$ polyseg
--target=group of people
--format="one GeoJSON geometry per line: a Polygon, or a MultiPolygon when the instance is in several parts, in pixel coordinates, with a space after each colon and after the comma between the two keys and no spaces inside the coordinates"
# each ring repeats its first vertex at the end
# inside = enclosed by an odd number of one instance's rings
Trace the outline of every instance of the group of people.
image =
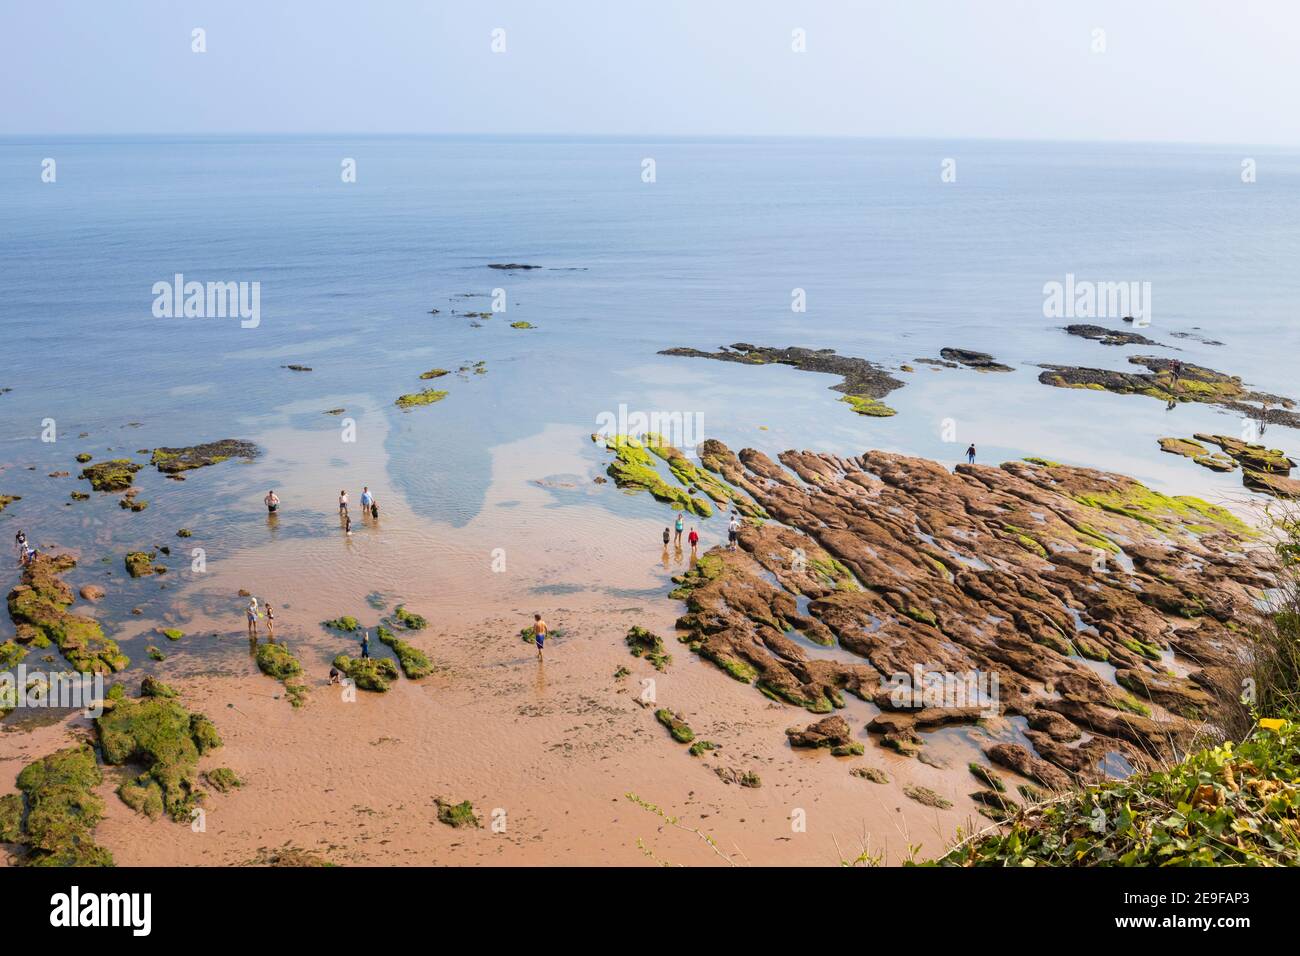
{"type": "MultiPolygon", "coordinates": [[[[372,520],[379,520],[379,509],[376,498],[367,486],[363,486],[360,502],[363,515],[368,514],[372,520]]],[[[352,535],[352,523],[349,508],[349,499],[347,491],[343,488],[339,494],[338,503],[339,513],[343,528],[347,535],[352,535]]],[[[281,501],[273,488],[263,499],[269,516],[274,516],[278,511],[281,501]]]]}
{"type": "MultiPolygon", "coordinates": [[[[685,528],[684,513],[678,512],[673,528],[664,527],[662,538],[666,555],[670,542],[679,553],[682,546],[682,538],[685,528]]],[[[738,537],[741,526],[741,519],[738,512],[733,511],[730,516],[728,524],[728,550],[736,550],[738,543],[738,537]]],[[[693,558],[697,555],[700,536],[696,528],[692,526],[687,538],[693,558]]]]}
{"type": "Polygon", "coordinates": [[[38,556],[38,549],[33,545],[29,543],[24,531],[19,530],[15,537],[15,551],[21,566],[26,567],[38,556]]]}

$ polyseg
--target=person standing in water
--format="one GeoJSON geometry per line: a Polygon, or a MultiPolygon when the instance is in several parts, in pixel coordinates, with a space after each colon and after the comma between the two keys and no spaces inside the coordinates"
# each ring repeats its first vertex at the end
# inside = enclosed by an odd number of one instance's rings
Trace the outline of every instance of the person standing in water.
{"type": "Polygon", "coordinates": [[[268,638],[270,642],[274,643],[274,615],[272,606],[268,604],[265,607],[268,632],[268,638]]]}
{"type": "Polygon", "coordinates": [[[976,449],[974,444],[972,442],[966,451],[966,456],[969,464],[972,465],[975,463],[976,455],[976,449]]]}
{"type": "Polygon", "coordinates": [[[665,552],[667,551],[671,539],[670,528],[665,527],[662,535],[662,539],[665,552]]]}
{"type": "Polygon", "coordinates": [[[257,623],[258,613],[258,603],[256,597],[251,597],[248,605],[246,609],[248,632],[250,639],[256,640],[258,634],[258,627],[257,623]]]}
{"type": "Polygon", "coordinates": [[[699,540],[699,535],[695,527],[692,527],[688,536],[688,541],[693,554],[696,552],[699,540]]]}
{"type": "Polygon", "coordinates": [[[368,631],[364,631],[360,646],[361,648],[361,659],[369,659],[369,636],[368,631]]]}
{"type": "Polygon", "coordinates": [[[533,629],[538,659],[543,659],[544,642],[549,632],[548,626],[539,613],[535,613],[533,629]]]}
{"type": "Polygon", "coordinates": [[[373,498],[369,491],[368,486],[363,486],[363,491],[360,500],[363,515],[363,519],[370,510],[373,498]]]}
{"type": "Polygon", "coordinates": [[[683,515],[680,511],[676,517],[674,529],[674,546],[680,549],[682,536],[684,529],[684,522],[683,515]]]}
{"type": "Polygon", "coordinates": [[[341,490],[340,492],[338,501],[339,505],[339,512],[341,516],[346,516],[348,513],[348,496],[346,490],[341,490]]]}
{"type": "Polygon", "coordinates": [[[280,501],[274,490],[270,490],[263,500],[265,504],[269,514],[275,514],[279,507],[280,501]]]}
{"type": "Polygon", "coordinates": [[[19,530],[15,537],[15,551],[21,565],[27,564],[28,542],[24,530],[19,530]]]}
{"type": "Polygon", "coordinates": [[[350,516],[345,512],[343,516],[344,520],[344,528],[346,536],[351,536],[352,534],[350,516]]]}
{"type": "Polygon", "coordinates": [[[372,495],[371,498],[371,502],[369,508],[372,520],[378,521],[379,511],[376,498],[372,495]]]}

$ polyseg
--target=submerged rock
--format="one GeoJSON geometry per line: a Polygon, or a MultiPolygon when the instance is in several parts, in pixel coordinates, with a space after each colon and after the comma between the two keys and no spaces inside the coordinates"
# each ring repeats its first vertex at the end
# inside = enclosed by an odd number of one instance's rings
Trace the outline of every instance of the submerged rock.
{"type": "Polygon", "coordinates": [[[1091,324],[1073,324],[1065,327],[1065,331],[1071,335],[1097,341],[1105,345],[1117,346],[1134,345],[1167,347],[1138,333],[1121,330],[1114,330],[1091,324]]]}
{"type": "Polygon", "coordinates": [[[216,464],[234,458],[252,460],[260,454],[258,447],[251,442],[233,439],[225,439],[218,441],[183,447],[160,447],[153,450],[151,462],[160,472],[168,475],[216,464]]]}
{"type": "Polygon", "coordinates": [[[894,411],[878,401],[905,384],[883,367],[864,359],[839,355],[830,349],[815,350],[798,347],[776,348],[737,343],[714,353],[681,347],[662,350],[661,355],[697,357],[754,365],[782,364],[809,371],[840,375],[844,381],[830,388],[862,401],[858,403],[850,402],[856,411],[866,414],[880,416],[894,411]]]}
{"type": "Polygon", "coordinates": [[[956,348],[946,347],[941,349],[940,354],[942,359],[982,371],[1009,372],[1013,370],[1010,366],[997,362],[990,354],[971,350],[956,348]]]}
{"type": "Polygon", "coordinates": [[[97,463],[83,469],[80,474],[81,479],[89,480],[94,490],[107,492],[124,491],[132,486],[135,474],[143,466],[126,459],[116,459],[97,463]]]}
{"type": "Polygon", "coordinates": [[[430,389],[425,389],[419,392],[401,395],[396,399],[394,404],[403,409],[407,409],[435,403],[445,398],[450,393],[444,390],[430,389]]]}

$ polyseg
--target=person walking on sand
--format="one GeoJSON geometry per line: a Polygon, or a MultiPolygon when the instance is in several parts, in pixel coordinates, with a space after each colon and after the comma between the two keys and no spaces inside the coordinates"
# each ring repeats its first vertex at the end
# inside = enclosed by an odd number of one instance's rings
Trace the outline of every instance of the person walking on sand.
{"type": "Polygon", "coordinates": [[[258,635],[258,627],[257,623],[258,615],[258,603],[255,596],[250,598],[246,611],[248,634],[251,639],[256,639],[258,635]]]}
{"type": "Polygon", "coordinates": [[[741,527],[741,523],[738,513],[733,512],[730,519],[728,530],[728,550],[736,551],[738,544],[738,534],[741,527]]]}
{"type": "Polygon", "coordinates": [[[539,613],[535,613],[533,629],[538,659],[543,659],[544,642],[549,632],[548,626],[539,613]]]}
{"type": "Polygon", "coordinates": [[[968,446],[966,453],[968,464],[972,465],[975,463],[976,455],[976,448],[973,443],[968,446]]]}
{"type": "Polygon", "coordinates": [[[267,508],[269,514],[275,514],[280,504],[280,500],[272,488],[264,498],[264,502],[267,508]]]}
{"type": "Polygon", "coordinates": [[[364,631],[360,645],[361,649],[361,659],[369,659],[369,636],[368,631],[364,631]]]}
{"type": "Polygon", "coordinates": [[[697,550],[699,539],[699,535],[695,527],[693,526],[690,531],[688,536],[688,540],[692,554],[697,550]]]}
{"type": "Polygon", "coordinates": [[[348,513],[348,496],[346,490],[341,490],[340,492],[338,501],[339,505],[339,512],[341,516],[346,516],[348,513]]]}
{"type": "Polygon", "coordinates": [[[675,533],[674,538],[674,545],[680,549],[682,536],[684,529],[684,522],[683,515],[680,511],[676,517],[674,529],[675,533]]]}

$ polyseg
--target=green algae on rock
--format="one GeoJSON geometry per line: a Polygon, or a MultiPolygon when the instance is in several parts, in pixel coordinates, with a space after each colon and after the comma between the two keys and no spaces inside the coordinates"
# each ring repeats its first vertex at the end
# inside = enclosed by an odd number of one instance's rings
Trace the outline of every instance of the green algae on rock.
{"type": "Polygon", "coordinates": [[[322,626],[331,629],[349,632],[356,632],[359,628],[359,623],[356,618],[349,615],[343,615],[338,618],[322,622],[322,626]]]}
{"type": "Polygon", "coordinates": [[[338,654],[333,661],[333,666],[353,681],[358,688],[375,692],[385,692],[389,689],[391,682],[397,680],[399,675],[397,667],[392,661],[385,658],[353,658],[345,654],[338,654]]]}
{"type": "Polygon", "coordinates": [[[159,447],[152,450],[151,462],[161,473],[174,474],[216,464],[234,458],[252,460],[260,454],[258,447],[251,442],[233,439],[225,439],[217,441],[182,447],[159,447]]]}
{"type": "Polygon", "coordinates": [[[124,491],[132,486],[135,474],[143,466],[126,459],[115,459],[88,466],[80,471],[80,478],[90,481],[92,488],[97,491],[107,492],[124,491]]]}
{"type": "Polygon", "coordinates": [[[104,780],[93,749],[88,743],[55,752],[28,765],[19,774],[17,780],[18,792],[0,797],[0,841],[25,846],[26,852],[17,862],[30,866],[113,866],[111,852],[93,842],[93,831],[103,817],[104,805],[95,790],[104,780]]]}
{"type": "Polygon", "coordinates": [[[403,673],[408,679],[417,680],[429,675],[433,670],[432,662],[422,651],[397,637],[390,629],[381,624],[377,629],[378,640],[392,649],[397,657],[403,673]]]}
{"type": "Polygon", "coordinates": [[[131,578],[138,578],[163,573],[167,570],[163,567],[154,565],[153,560],[156,556],[156,552],[128,552],[123,560],[126,568],[131,578]]]}
{"type": "Polygon", "coordinates": [[[403,409],[407,409],[435,403],[445,398],[450,393],[444,390],[432,389],[425,389],[419,392],[404,394],[398,397],[394,404],[403,409]]]}
{"type": "Polygon", "coordinates": [[[677,714],[665,708],[661,708],[655,714],[656,718],[670,733],[674,740],[683,744],[690,744],[694,739],[694,733],[687,723],[677,714]]]}
{"type": "Polygon", "coordinates": [[[406,628],[412,630],[420,630],[427,627],[427,619],[416,613],[407,610],[404,605],[398,605],[394,611],[394,615],[398,621],[406,628]]]}
{"type": "Polygon", "coordinates": [[[518,321],[510,323],[510,328],[521,329],[532,329],[537,327],[526,321],[518,321]]]}
{"type": "Polygon", "coordinates": [[[97,620],[67,612],[74,600],[72,589],[59,576],[76,566],[76,561],[66,554],[42,554],[29,563],[23,572],[20,584],[14,587],[8,595],[8,612],[17,629],[15,638],[19,643],[43,646],[54,643],[77,671],[105,673],[122,670],[130,663],[115,641],[105,636],[97,620]]]}
{"type": "Polygon", "coordinates": [[[0,494],[0,512],[3,512],[8,505],[14,502],[21,500],[21,496],[8,495],[0,494]]]}
{"type": "Polygon", "coordinates": [[[438,820],[444,824],[454,828],[471,827],[478,828],[482,825],[469,800],[454,804],[439,797],[435,799],[438,820]]]}
{"type": "Polygon", "coordinates": [[[284,681],[301,673],[302,665],[283,642],[263,642],[258,644],[256,651],[256,663],[263,673],[277,680],[284,681]]]}
{"type": "Polygon", "coordinates": [[[896,414],[896,410],[882,402],[876,399],[850,395],[846,395],[839,400],[848,403],[857,414],[870,417],[891,417],[896,414]]]}
{"type": "Polygon", "coordinates": [[[423,380],[430,380],[445,376],[450,374],[449,370],[440,368],[434,368],[420,374],[419,378],[423,380]]]}
{"type": "MultiPolygon", "coordinates": [[[[606,449],[615,453],[615,460],[608,465],[607,473],[619,488],[648,491],[656,500],[707,518],[713,514],[713,508],[708,499],[691,495],[686,489],[669,483],[659,473],[655,464],[655,458],[640,440],[626,435],[613,435],[604,439],[606,449]]],[[[592,435],[594,441],[601,441],[600,435],[592,435]]]]}
{"type": "Polygon", "coordinates": [[[202,755],[220,746],[222,742],[213,724],[202,714],[192,713],[180,703],[174,690],[161,683],[146,683],[139,698],[106,700],[104,713],[95,719],[105,763],[114,765],[139,764],[144,768],[140,775],[123,783],[117,791],[127,805],[151,818],[165,813],[177,822],[188,821],[204,796],[198,787],[197,762],[202,755]]]}
{"type": "Polygon", "coordinates": [[[654,666],[656,670],[663,671],[672,663],[672,656],[665,651],[663,640],[657,635],[640,626],[633,626],[628,631],[625,639],[632,655],[636,657],[644,657],[654,666]]]}
{"type": "Polygon", "coordinates": [[[233,789],[243,786],[243,782],[233,770],[227,767],[221,767],[208,771],[203,774],[205,780],[216,790],[221,793],[226,793],[233,789]]]}

